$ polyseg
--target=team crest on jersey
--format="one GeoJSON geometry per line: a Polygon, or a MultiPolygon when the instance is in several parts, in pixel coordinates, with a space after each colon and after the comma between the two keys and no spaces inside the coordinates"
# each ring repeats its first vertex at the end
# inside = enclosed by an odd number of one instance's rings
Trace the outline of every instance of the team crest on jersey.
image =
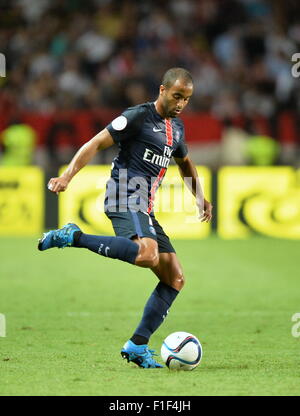
{"type": "Polygon", "coordinates": [[[178,130],[177,129],[175,135],[175,139],[178,143],[179,140],[180,134],[178,130]]]}

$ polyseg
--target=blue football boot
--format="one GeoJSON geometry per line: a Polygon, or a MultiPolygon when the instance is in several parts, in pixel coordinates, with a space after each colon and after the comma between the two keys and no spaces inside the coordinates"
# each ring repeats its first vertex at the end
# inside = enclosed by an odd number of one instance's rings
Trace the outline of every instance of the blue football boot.
{"type": "Polygon", "coordinates": [[[79,227],[75,224],[69,223],[65,225],[60,229],[54,230],[44,233],[43,238],[39,239],[38,250],[43,251],[55,247],[61,248],[73,246],[74,238],[74,232],[81,231],[79,227]]]}
{"type": "Polygon", "coordinates": [[[127,362],[133,362],[142,368],[162,368],[163,366],[155,361],[152,357],[158,354],[154,354],[154,350],[148,349],[148,344],[140,345],[135,344],[130,340],[125,343],[125,344],[121,351],[121,355],[123,359],[127,359],[127,362]]]}

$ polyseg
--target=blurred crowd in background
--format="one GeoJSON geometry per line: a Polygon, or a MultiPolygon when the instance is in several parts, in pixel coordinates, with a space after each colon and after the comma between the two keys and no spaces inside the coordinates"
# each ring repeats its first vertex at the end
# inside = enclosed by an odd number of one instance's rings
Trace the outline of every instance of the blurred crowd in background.
{"type": "MultiPolygon", "coordinates": [[[[0,115],[9,114],[10,119],[23,111],[36,112],[41,115],[70,110],[88,110],[106,108],[122,111],[126,107],[155,99],[163,73],[170,67],[178,66],[186,68],[191,72],[194,80],[194,94],[188,106],[188,112],[209,114],[223,124],[223,142],[217,146],[219,152],[221,144],[224,156],[216,162],[215,151],[206,146],[200,148],[198,161],[217,167],[221,164],[246,164],[250,159],[239,154],[239,146],[251,135],[268,141],[259,143],[268,154],[265,164],[286,163],[299,166],[300,79],[292,76],[292,55],[300,51],[300,5],[298,0],[164,0],[160,1],[142,0],[11,0],[6,2],[2,0],[0,19],[0,52],[5,55],[7,76],[0,79],[0,115]],[[279,114],[290,114],[294,137],[283,153],[278,131],[263,132],[255,130],[253,123],[245,123],[237,126],[231,122],[242,116],[248,121],[255,117],[268,118],[271,128],[279,114]],[[226,143],[227,133],[234,133],[226,143]]],[[[255,146],[253,141],[248,147],[248,157],[255,146]]]]}

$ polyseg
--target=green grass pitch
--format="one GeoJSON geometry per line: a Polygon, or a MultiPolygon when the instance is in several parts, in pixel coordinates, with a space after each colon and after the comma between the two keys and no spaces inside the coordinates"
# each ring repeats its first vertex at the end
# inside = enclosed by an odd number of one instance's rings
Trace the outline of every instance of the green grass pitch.
{"type": "Polygon", "coordinates": [[[204,353],[200,366],[192,372],[171,372],[167,368],[144,370],[121,359],[120,350],[138,323],[146,300],[156,284],[156,277],[149,271],[119,261],[103,258],[83,249],[55,249],[41,253],[36,250],[36,238],[0,238],[1,259],[0,268],[0,311],[6,318],[6,337],[0,337],[0,395],[45,396],[55,395],[132,396],[228,396],[299,395],[300,337],[292,337],[292,316],[300,311],[299,292],[299,243],[258,237],[245,241],[223,241],[215,237],[200,241],[174,241],[186,278],[186,285],[174,304],[164,323],[152,337],[150,345],[159,353],[162,340],[173,331],[186,331],[195,334],[201,341],[204,353]]]}

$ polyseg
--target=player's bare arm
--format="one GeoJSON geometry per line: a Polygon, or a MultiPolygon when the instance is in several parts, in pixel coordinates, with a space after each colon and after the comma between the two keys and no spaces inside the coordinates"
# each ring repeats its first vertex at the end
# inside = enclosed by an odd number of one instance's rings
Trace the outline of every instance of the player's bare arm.
{"type": "MultiPolygon", "coordinates": [[[[196,168],[189,156],[185,156],[184,158],[174,158],[174,159],[178,166],[180,174],[183,180],[186,178],[192,178],[191,187],[191,191],[196,199],[196,203],[199,209],[200,214],[201,222],[209,222],[212,217],[212,209],[213,207],[211,203],[205,199],[203,193],[202,189],[196,168]]],[[[186,181],[187,186],[190,183],[186,181]]]]}
{"type": "Polygon", "coordinates": [[[108,148],[114,144],[112,137],[107,129],[104,129],[95,136],[90,140],[83,145],[77,152],[71,161],[67,169],[63,173],[60,177],[51,178],[48,184],[48,189],[53,192],[56,193],[62,192],[66,190],[71,179],[85,166],[91,161],[98,151],[108,148]]]}

